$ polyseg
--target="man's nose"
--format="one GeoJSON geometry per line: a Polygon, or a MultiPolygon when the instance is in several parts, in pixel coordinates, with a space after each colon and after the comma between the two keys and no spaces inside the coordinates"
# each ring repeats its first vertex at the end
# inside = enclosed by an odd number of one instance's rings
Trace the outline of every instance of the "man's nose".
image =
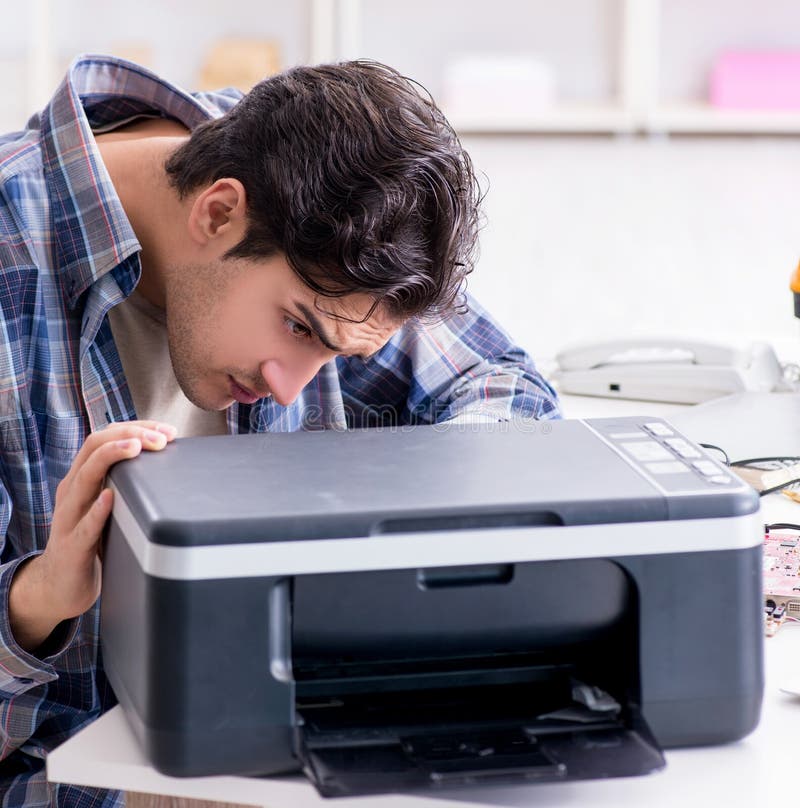
{"type": "Polygon", "coordinates": [[[324,362],[308,361],[300,363],[296,362],[284,362],[273,358],[265,361],[261,366],[261,373],[273,399],[282,406],[290,405],[321,368],[324,362]]]}

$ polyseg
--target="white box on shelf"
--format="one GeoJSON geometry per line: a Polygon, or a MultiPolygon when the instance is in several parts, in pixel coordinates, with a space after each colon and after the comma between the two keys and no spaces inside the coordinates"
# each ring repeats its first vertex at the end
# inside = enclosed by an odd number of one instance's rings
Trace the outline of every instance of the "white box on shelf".
{"type": "Polygon", "coordinates": [[[517,115],[521,117],[550,109],[554,103],[556,82],[553,67],[531,55],[507,55],[499,54],[472,54],[453,58],[445,67],[443,79],[441,103],[446,112],[455,116],[472,116],[509,118],[517,115]]]}

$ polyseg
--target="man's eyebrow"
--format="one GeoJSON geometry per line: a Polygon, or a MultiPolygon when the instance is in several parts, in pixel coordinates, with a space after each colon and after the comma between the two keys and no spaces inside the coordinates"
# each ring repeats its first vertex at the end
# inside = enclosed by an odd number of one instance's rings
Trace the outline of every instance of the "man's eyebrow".
{"type": "MultiPolygon", "coordinates": [[[[320,341],[327,349],[340,355],[347,355],[346,351],[332,343],[325,332],[318,317],[304,304],[298,301],[294,301],[294,305],[305,319],[320,341]]],[[[376,351],[369,355],[361,354],[355,356],[365,362],[369,360],[379,352],[376,351]]]]}
{"type": "Polygon", "coordinates": [[[318,317],[303,303],[295,301],[294,305],[300,312],[306,320],[321,342],[328,350],[338,354],[343,354],[346,352],[343,349],[333,344],[326,334],[318,317]]]}

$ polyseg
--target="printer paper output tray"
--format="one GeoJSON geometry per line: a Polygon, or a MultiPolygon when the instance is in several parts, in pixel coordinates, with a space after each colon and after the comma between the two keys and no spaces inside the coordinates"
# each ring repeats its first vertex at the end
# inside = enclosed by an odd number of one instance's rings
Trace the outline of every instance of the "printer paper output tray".
{"type": "MultiPolygon", "coordinates": [[[[370,722],[360,727],[340,725],[326,729],[315,725],[311,716],[300,730],[299,752],[307,775],[323,797],[349,796],[433,787],[443,788],[480,783],[540,782],[639,775],[656,771],[666,764],[658,745],[636,708],[631,708],[623,718],[598,716],[593,720],[570,721],[554,717],[502,722],[495,718],[479,725],[462,722],[438,723],[437,716],[424,712],[416,717],[420,723],[415,728],[407,716],[392,718],[375,711],[374,697],[369,703],[370,722]]],[[[473,705],[462,702],[469,697],[481,698],[485,693],[459,694],[449,703],[455,713],[474,710],[473,705]]],[[[505,698],[517,700],[516,709],[530,701],[530,689],[509,688],[505,698]]],[[[436,712],[442,711],[442,697],[438,695],[436,712]]],[[[347,704],[332,712],[348,710],[347,704]]],[[[405,701],[395,705],[403,710],[405,701]]]]}
{"type": "Polygon", "coordinates": [[[304,771],[323,797],[350,796],[434,787],[445,788],[482,783],[544,782],[640,775],[664,768],[664,758],[648,732],[618,729],[596,729],[590,731],[553,733],[540,737],[527,730],[509,730],[428,736],[402,737],[394,744],[306,749],[304,771]]]}

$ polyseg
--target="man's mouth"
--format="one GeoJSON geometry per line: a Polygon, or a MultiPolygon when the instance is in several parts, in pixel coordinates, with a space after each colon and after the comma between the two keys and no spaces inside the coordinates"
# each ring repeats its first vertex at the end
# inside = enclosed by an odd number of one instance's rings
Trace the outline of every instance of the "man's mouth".
{"type": "Polygon", "coordinates": [[[239,384],[233,377],[229,375],[230,387],[231,394],[236,401],[242,404],[252,404],[259,400],[262,396],[255,393],[249,389],[239,384]]]}

